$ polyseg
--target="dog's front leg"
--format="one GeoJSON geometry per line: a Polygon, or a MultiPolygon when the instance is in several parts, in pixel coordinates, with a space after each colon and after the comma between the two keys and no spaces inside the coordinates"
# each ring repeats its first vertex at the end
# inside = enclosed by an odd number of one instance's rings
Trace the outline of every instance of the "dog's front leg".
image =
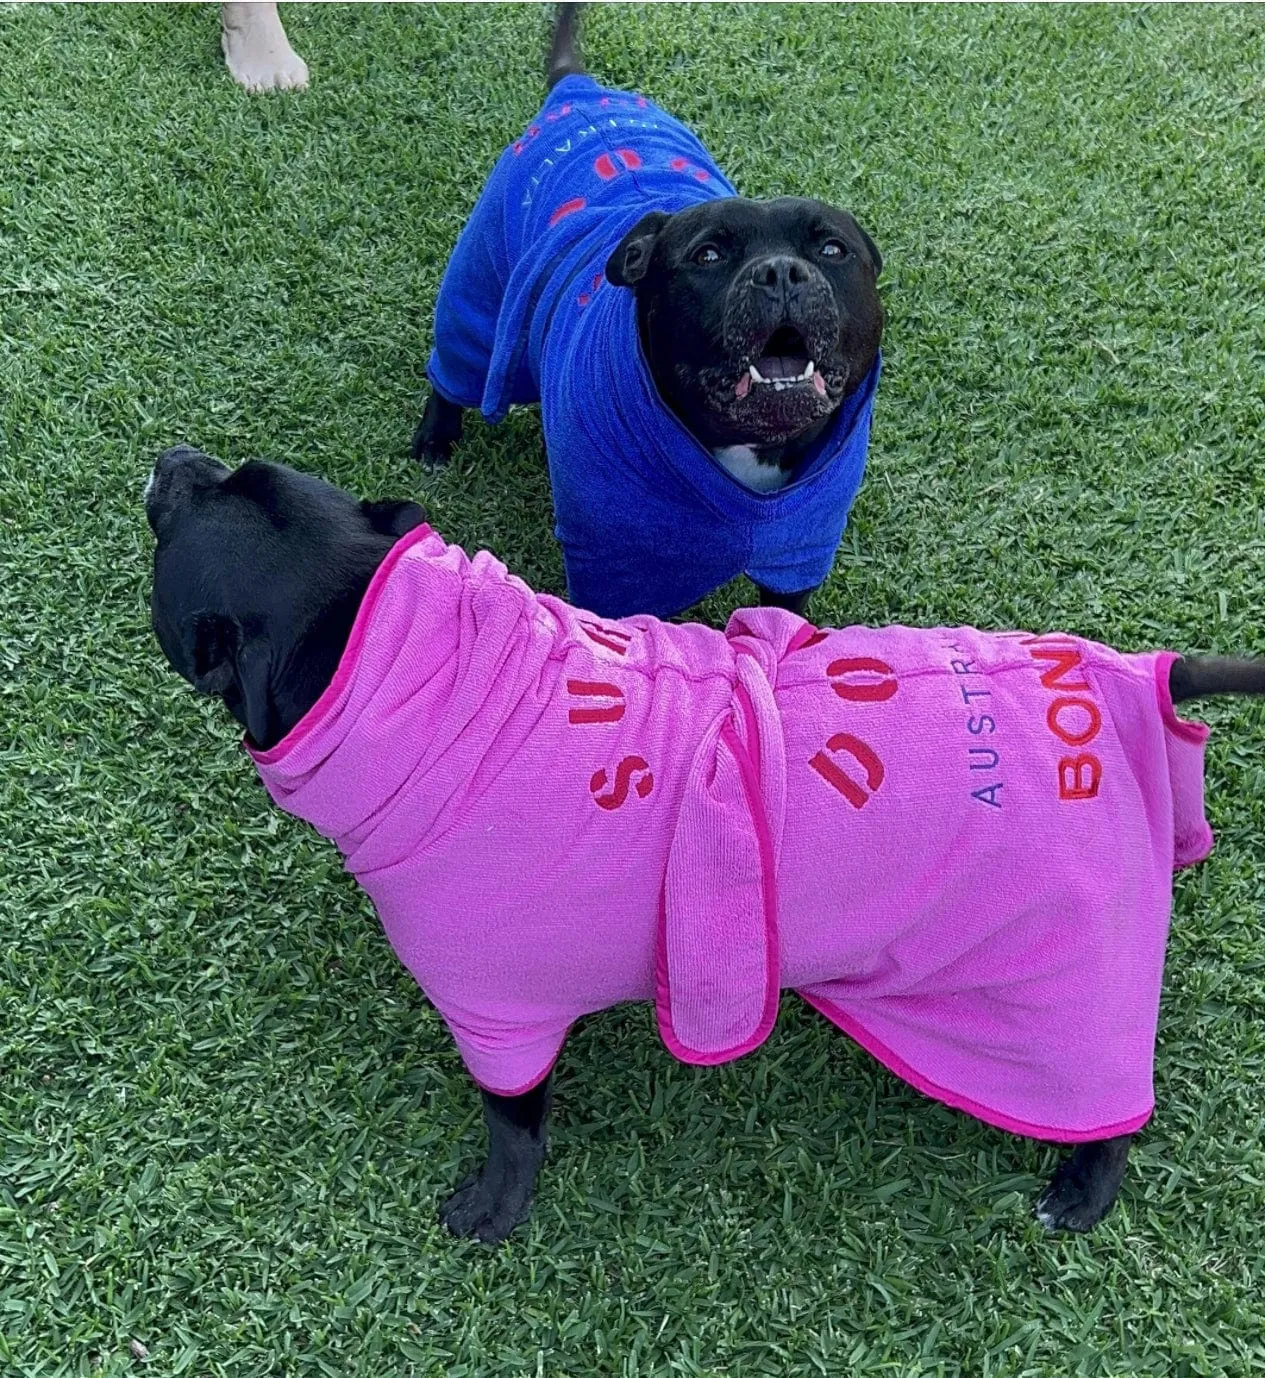
{"type": "Polygon", "coordinates": [[[545,1154],[547,1139],[546,1124],[551,1098],[551,1076],[541,1084],[520,1096],[504,1096],[482,1091],[488,1135],[488,1157],[482,1169],[466,1180],[440,1210],[441,1221],[454,1234],[474,1237],[487,1244],[504,1240],[528,1215],[536,1179],[545,1154]]]}
{"type": "Polygon", "coordinates": [[[433,389],[412,440],[411,452],[414,459],[431,469],[443,467],[450,462],[453,446],[460,441],[463,428],[463,408],[441,396],[433,389]]]}
{"type": "Polygon", "coordinates": [[[780,593],[758,584],[756,586],[759,594],[760,606],[773,606],[787,609],[803,617],[808,603],[817,586],[791,594],[780,593]]]}
{"type": "Polygon", "coordinates": [[[1059,1167],[1036,1204],[1035,1211],[1038,1220],[1048,1229],[1087,1232],[1104,1218],[1114,1204],[1126,1171],[1131,1135],[1125,1135],[1105,1140],[1080,1144],[1059,1167]]]}

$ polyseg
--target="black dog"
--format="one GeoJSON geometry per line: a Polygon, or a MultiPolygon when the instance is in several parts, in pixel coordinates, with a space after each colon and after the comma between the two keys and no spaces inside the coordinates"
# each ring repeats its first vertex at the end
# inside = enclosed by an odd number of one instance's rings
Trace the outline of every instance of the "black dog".
{"type": "Polygon", "coordinates": [[[805,197],[757,201],[724,194],[728,185],[693,135],[640,98],[604,91],[586,78],[573,46],[574,6],[563,5],[549,69],[550,101],[526,134],[503,156],[451,259],[436,308],[436,346],[428,370],[434,387],[412,445],[415,457],[431,465],[446,463],[461,433],[463,407],[476,406],[497,421],[511,403],[540,400],[571,601],[604,615],[671,614],[744,569],[759,584],[762,601],[800,610],[827,570],[861,476],[884,317],[875,283],[882,261],[874,242],[847,212],[805,197]],[[793,519],[775,496],[792,481],[798,484],[793,519]],[[611,286],[631,293],[628,310],[609,300],[611,286]],[[680,532],[655,503],[678,506],[680,532]],[[668,579],[662,567],[695,566],[668,579]],[[719,466],[739,483],[707,473],[719,466]]]}
{"type": "MultiPolygon", "coordinates": [[[[170,664],[200,691],[219,696],[260,749],[277,744],[315,703],[335,673],[367,586],[398,538],[424,520],[420,508],[410,502],[363,503],[321,481],[275,465],[251,462],[234,471],[186,446],[161,456],[146,494],[147,515],[157,539],[152,607],[153,627],[170,664]]],[[[483,1094],[489,1137],[488,1162],[444,1206],[443,1218],[452,1231],[490,1241],[502,1239],[525,1217],[544,1152],[549,1080],[520,1096],[483,1094]]],[[[1037,1204],[1038,1217],[1050,1228],[1088,1230],[1110,1209],[1122,1181],[1130,1139],[1125,1136],[1079,1145],[1064,1162],[1037,1204]]],[[[1172,698],[1178,702],[1209,694],[1265,691],[1265,666],[1258,662],[1191,658],[1175,661],[1169,676],[1172,698]]]]}

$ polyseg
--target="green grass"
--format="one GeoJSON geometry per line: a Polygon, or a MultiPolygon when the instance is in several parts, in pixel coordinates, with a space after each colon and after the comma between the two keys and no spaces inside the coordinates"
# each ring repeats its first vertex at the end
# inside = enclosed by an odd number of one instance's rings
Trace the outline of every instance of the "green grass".
{"type": "MultiPolygon", "coordinates": [[[[449,248],[495,155],[538,106],[546,19],[538,9],[287,7],[286,22],[314,77],[301,97],[246,98],[220,66],[214,8],[1,7],[0,41],[0,1372],[16,1375],[503,1375],[1252,1375],[1265,1367],[1265,932],[1265,713],[1243,704],[1215,708],[1208,774],[1216,854],[1179,880],[1158,1058],[1158,1103],[1115,1214],[1089,1240],[1045,1238],[1028,1202],[1057,1156],[920,1099],[790,997],[766,1047],[724,1070],[690,1070],[669,1058],[642,1007],[588,1021],[563,1055],[551,1154],[530,1226],[494,1252],[444,1235],[435,1208],[482,1147],[477,1101],[452,1048],[328,845],[268,807],[225,716],[168,673],[147,630],[148,541],[138,491],[157,450],[186,438],[233,462],[255,454],[312,469],[366,495],[421,496],[449,539],[491,548],[542,588],[561,584],[536,413],[521,410],[495,431],[475,423],[452,471],[427,479],[408,463],[435,291],[449,248]]],[[[643,89],[694,125],[746,193],[813,193],[851,206],[883,247],[889,326],[870,470],[818,619],[1063,626],[1125,646],[1264,652],[1265,16],[1255,8],[678,8],[594,9],[586,44],[596,74],[643,89]]],[[[718,622],[746,590],[712,598],[701,615],[718,622]]]]}

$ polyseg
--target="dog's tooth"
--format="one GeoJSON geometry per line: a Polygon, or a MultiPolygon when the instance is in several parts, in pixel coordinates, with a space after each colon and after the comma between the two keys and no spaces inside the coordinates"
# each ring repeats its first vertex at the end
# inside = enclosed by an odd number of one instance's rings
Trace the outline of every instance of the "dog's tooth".
{"type": "Polygon", "coordinates": [[[802,377],[806,379],[812,377],[815,367],[814,363],[811,359],[807,365],[802,377]]]}
{"type": "Polygon", "coordinates": [[[761,375],[755,365],[751,363],[749,370],[752,380],[757,383],[764,383],[768,381],[761,375]]]}

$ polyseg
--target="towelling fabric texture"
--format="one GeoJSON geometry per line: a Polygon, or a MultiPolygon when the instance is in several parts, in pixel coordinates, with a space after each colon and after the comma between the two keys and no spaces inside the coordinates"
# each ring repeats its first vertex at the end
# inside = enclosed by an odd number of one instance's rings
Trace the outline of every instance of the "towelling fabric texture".
{"type": "Polygon", "coordinates": [[[512,404],[540,402],[557,526],[571,601],[610,617],[642,612],[669,617],[743,571],[772,590],[790,594],[816,586],[827,576],[863,476],[879,363],[847,400],[793,482],[776,493],[759,494],[731,475],[684,429],[659,396],[640,347],[633,293],[605,281],[604,266],[624,234],[649,210],[673,211],[736,193],[692,132],[643,97],[604,89],[587,77],[570,76],[556,85],[535,122],[502,155],[459,238],[438,293],[429,378],[441,396],[499,422],[512,404]]]}
{"type": "Polygon", "coordinates": [[[475,1080],[499,1094],[522,1093],[546,1076],[574,1019],[628,1000],[654,1000],[664,1042],[684,1062],[720,1063],[758,1046],[772,1029],[781,989],[794,989],[915,1088],[998,1126],[1040,1138],[1074,1141],[1133,1131],[1152,1111],[1152,1061],[1174,867],[1203,858],[1213,842],[1201,800],[1205,727],[1176,718],[1166,687],[1171,654],[1126,655],[1072,636],[989,635],[969,628],[819,630],[781,609],[741,611],[723,633],[701,626],[600,619],[530,590],[485,552],[471,559],[423,526],[397,543],[368,590],[340,667],[323,697],[280,745],[253,756],[273,800],[335,842],[376,906],[392,945],[446,1021],[475,1080]]]}

